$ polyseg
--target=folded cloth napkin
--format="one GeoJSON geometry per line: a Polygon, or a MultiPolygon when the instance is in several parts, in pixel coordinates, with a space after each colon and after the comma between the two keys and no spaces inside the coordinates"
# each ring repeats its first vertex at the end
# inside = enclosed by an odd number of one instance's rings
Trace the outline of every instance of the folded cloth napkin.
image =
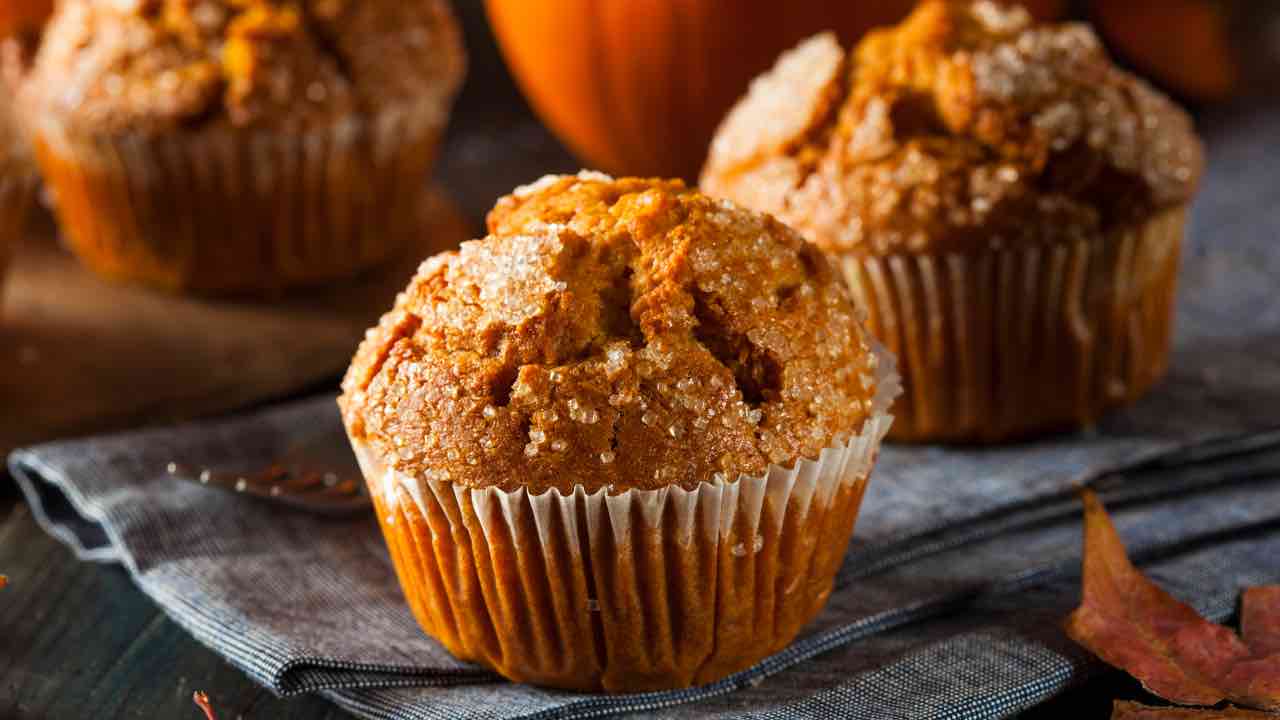
{"type": "Polygon", "coordinates": [[[325,519],[177,480],[164,471],[170,460],[195,465],[264,464],[317,432],[344,443],[333,397],[323,397],[239,418],[43,446],[15,452],[9,463],[42,526],[86,559],[123,563],[141,588],[185,628],[262,684],[281,694],[315,691],[368,718],[577,718],[629,712],[672,718],[737,717],[995,718],[1008,716],[1096,672],[1098,664],[1064,638],[1057,623],[1078,599],[1079,529],[1074,486],[1093,482],[1111,505],[1126,543],[1159,581],[1215,619],[1231,615],[1240,587],[1280,580],[1280,302],[1273,300],[1280,271],[1280,168],[1258,166],[1258,149],[1280,145],[1278,115],[1263,113],[1221,124],[1211,136],[1211,165],[1187,249],[1172,375],[1151,396],[1087,433],[996,449],[885,448],[829,605],[793,645],[755,667],[712,685],[679,691],[612,697],[554,691],[510,683],[452,657],[420,631],[406,608],[373,517],[325,519]]]}

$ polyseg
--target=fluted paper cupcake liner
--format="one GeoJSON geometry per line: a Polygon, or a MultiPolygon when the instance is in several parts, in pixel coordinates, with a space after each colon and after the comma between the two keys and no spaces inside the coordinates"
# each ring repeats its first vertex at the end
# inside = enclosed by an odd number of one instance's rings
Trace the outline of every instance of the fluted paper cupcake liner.
{"type": "Polygon", "coordinates": [[[867,328],[899,358],[905,393],[894,406],[895,421],[890,440],[975,442],[1005,440],[1093,424],[1106,410],[1137,400],[1163,375],[1167,366],[1185,207],[1161,213],[1147,222],[1093,238],[1066,242],[1030,244],[970,253],[912,253],[842,258],[843,271],[858,303],[867,311],[867,328]]]}
{"type": "Polygon", "coordinates": [[[513,680],[575,689],[632,692],[707,683],[748,667],[785,646],[825,604],[852,530],[879,446],[893,419],[886,412],[898,387],[891,357],[882,353],[880,390],[871,416],[857,435],[824,450],[819,457],[726,482],[704,482],[691,490],[675,485],[663,489],[589,493],[580,485],[570,494],[468,488],[437,479],[409,476],[390,467],[369,445],[353,441],[405,594],[422,627],[458,657],[490,666],[513,680]]]}
{"type": "Polygon", "coordinates": [[[267,291],[352,276],[385,260],[404,247],[420,225],[420,199],[446,120],[437,98],[415,106],[385,109],[374,117],[349,117],[326,126],[268,129],[236,129],[218,123],[203,129],[154,134],[82,135],[47,118],[35,130],[36,154],[56,199],[56,211],[70,247],[87,266],[105,276],[177,290],[201,292],[244,292],[267,291]]]}
{"type": "Polygon", "coordinates": [[[25,170],[7,170],[0,167],[0,299],[4,288],[4,276],[15,249],[21,238],[25,219],[34,201],[34,195],[37,182],[34,174],[25,170]]]}

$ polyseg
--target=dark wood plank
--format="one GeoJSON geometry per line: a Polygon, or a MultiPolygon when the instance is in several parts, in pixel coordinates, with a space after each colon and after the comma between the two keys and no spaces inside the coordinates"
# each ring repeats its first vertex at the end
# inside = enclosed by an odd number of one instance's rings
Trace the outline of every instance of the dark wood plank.
{"type": "Polygon", "coordinates": [[[0,499],[0,572],[9,575],[10,585],[0,593],[0,719],[203,718],[190,699],[194,689],[208,693],[222,719],[340,720],[351,716],[315,695],[281,700],[253,684],[243,674],[197,642],[154,606],[135,586],[121,567],[79,564],[68,550],[39,531],[25,504],[0,499]]]}

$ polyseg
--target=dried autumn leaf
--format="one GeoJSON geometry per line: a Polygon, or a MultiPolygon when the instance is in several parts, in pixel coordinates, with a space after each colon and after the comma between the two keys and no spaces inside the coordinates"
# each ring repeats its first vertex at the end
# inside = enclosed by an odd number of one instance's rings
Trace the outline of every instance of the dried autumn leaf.
{"type": "Polygon", "coordinates": [[[1264,656],[1280,654],[1280,586],[1266,586],[1247,589],[1244,594],[1242,602],[1241,632],[1246,643],[1255,656],[1264,656]]]}
{"type": "Polygon", "coordinates": [[[8,577],[4,575],[0,575],[0,589],[4,589],[8,583],[8,577]]]}
{"type": "Polygon", "coordinates": [[[204,713],[207,720],[217,720],[216,715],[212,707],[208,697],[204,692],[198,691],[193,692],[193,701],[204,713]]]}
{"type": "Polygon", "coordinates": [[[1280,587],[1271,586],[1247,589],[1242,600],[1241,629],[1244,641],[1251,651],[1252,658],[1231,668],[1226,679],[1226,687],[1235,688],[1236,699],[1240,704],[1280,711],[1280,587]]]}
{"type": "Polygon", "coordinates": [[[1225,698],[1214,682],[1218,668],[1249,656],[1247,648],[1232,632],[1203,620],[1192,608],[1176,600],[1141,574],[1129,561],[1120,538],[1096,495],[1087,490],[1082,496],[1085,507],[1082,605],[1067,619],[1067,634],[1110,664],[1124,669],[1141,681],[1148,690],[1168,700],[1182,704],[1215,705],[1225,698]]]}
{"type": "Polygon", "coordinates": [[[1153,707],[1125,701],[1116,701],[1113,706],[1112,720],[1275,720],[1276,716],[1268,713],[1232,707],[1218,709],[1153,707]]]}
{"type": "MultiPolygon", "coordinates": [[[[1175,599],[1132,566],[1114,526],[1094,492],[1081,493],[1085,509],[1082,605],[1066,619],[1066,634],[1108,663],[1129,672],[1151,692],[1173,703],[1188,705],[1215,705],[1225,700],[1252,707],[1280,710],[1280,663],[1265,655],[1257,655],[1231,630],[1204,620],[1189,606],[1175,599]]],[[[1274,619],[1265,604],[1272,597],[1264,592],[1261,619],[1264,628],[1274,619]]]]}

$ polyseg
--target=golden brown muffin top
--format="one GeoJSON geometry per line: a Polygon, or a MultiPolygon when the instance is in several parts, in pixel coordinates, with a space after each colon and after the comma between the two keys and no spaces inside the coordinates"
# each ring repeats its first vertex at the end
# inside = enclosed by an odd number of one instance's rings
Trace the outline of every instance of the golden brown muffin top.
{"type": "Polygon", "coordinates": [[[63,0],[48,25],[30,78],[22,92],[32,94],[38,114],[48,113],[99,132],[131,130],[154,131],[221,120],[236,126],[298,126],[397,105],[436,106],[443,117],[465,70],[459,30],[444,0],[63,0]]]}
{"type": "Polygon", "coordinates": [[[29,162],[29,147],[24,134],[19,129],[14,106],[14,97],[16,85],[16,75],[25,59],[25,44],[17,37],[0,37],[0,167],[6,172],[12,172],[15,168],[26,169],[29,162]]]}
{"type": "Polygon", "coordinates": [[[872,252],[957,249],[1034,238],[1068,237],[1147,217],[1154,211],[1189,201],[1204,165],[1202,151],[1188,115],[1143,81],[1113,66],[1093,32],[1084,24],[1034,25],[1025,10],[992,3],[933,0],[922,4],[900,26],[869,33],[851,54],[846,54],[831,34],[818,35],[783,55],[728,115],[714,139],[702,179],[703,190],[779,216],[828,250],[872,252]]]}
{"type": "Polygon", "coordinates": [[[344,382],[341,403],[349,430],[410,474],[432,476],[472,487],[530,488],[649,489],[762,473],[770,463],[789,464],[859,432],[870,413],[876,363],[847,292],[824,256],[793,231],[771,217],[711,199],[675,181],[620,179],[588,173],[545,178],[499,201],[488,217],[490,236],[428,260],[393,308],[362,342],[344,382]]]}
{"type": "MultiPolygon", "coordinates": [[[[24,146],[16,129],[11,112],[10,99],[7,95],[0,93],[0,173],[6,172],[10,162],[25,155],[24,146]]],[[[0,90],[4,89],[0,85],[0,90]]]]}

